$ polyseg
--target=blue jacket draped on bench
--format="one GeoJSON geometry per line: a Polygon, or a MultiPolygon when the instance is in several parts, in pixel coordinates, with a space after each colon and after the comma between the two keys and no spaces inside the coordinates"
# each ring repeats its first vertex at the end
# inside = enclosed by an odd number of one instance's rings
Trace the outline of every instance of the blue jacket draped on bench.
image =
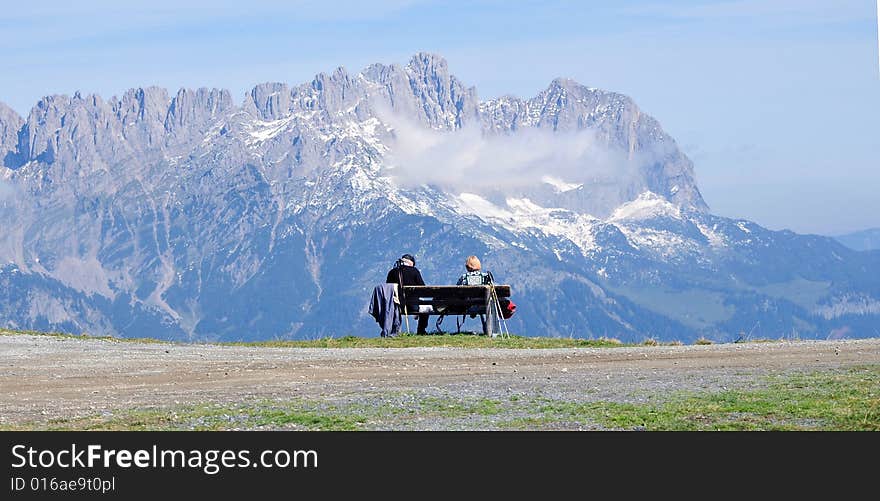
{"type": "Polygon", "coordinates": [[[396,290],[396,284],[390,283],[384,283],[374,287],[369,306],[369,312],[380,326],[381,330],[380,335],[383,337],[393,337],[399,332],[400,324],[400,316],[398,304],[395,300],[396,290]]]}

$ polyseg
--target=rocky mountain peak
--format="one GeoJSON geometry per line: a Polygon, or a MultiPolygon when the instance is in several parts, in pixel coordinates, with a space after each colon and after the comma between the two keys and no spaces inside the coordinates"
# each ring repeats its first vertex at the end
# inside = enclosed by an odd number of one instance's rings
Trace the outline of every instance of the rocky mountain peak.
{"type": "Polygon", "coordinates": [[[0,123],[8,124],[16,122],[23,123],[24,119],[13,109],[4,102],[0,101],[0,123]]]}
{"type": "Polygon", "coordinates": [[[333,114],[344,110],[350,107],[357,105],[359,100],[365,95],[365,91],[359,84],[343,67],[338,67],[331,74],[320,73],[312,80],[310,93],[302,95],[304,99],[300,101],[300,106],[304,109],[320,109],[328,113],[333,114]]]}
{"type": "Polygon", "coordinates": [[[455,76],[450,74],[446,60],[438,55],[421,52],[413,56],[406,68],[410,81],[410,85],[415,98],[422,103],[422,110],[429,124],[436,128],[460,128],[477,118],[479,102],[475,87],[466,88],[455,76]]]}
{"type": "Polygon", "coordinates": [[[545,91],[549,94],[556,96],[562,96],[569,92],[575,92],[582,93],[586,88],[578,82],[568,77],[557,77],[552,80],[545,91]]]}
{"type": "Polygon", "coordinates": [[[216,89],[200,88],[194,91],[189,89],[181,88],[172,100],[164,124],[169,131],[175,131],[181,128],[192,127],[201,127],[207,124],[213,119],[233,108],[234,104],[229,91],[222,89],[216,89]]]}
{"type": "Polygon", "coordinates": [[[24,119],[14,110],[4,103],[0,101],[0,166],[16,163],[14,158],[18,139],[18,132],[24,123],[24,119]],[[7,159],[7,155],[11,156],[7,159]]]}
{"type": "Polygon", "coordinates": [[[279,119],[290,113],[290,89],[288,85],[284,83],[273,82],[256,85],[246,96],[243,105],[243,109],[254,114],[263,120],[270,121],[279,119]]]}
{"type": "Polygon", "coordinates": [[[114,109],[120,119],[127,125],[135,121],[146,121],[163,123],[171,100],[166,89],[154,86],[149,87],[129,89],[124,94],[121,100],[115,104],[114,109]]]}
{"type": "Polygon", "coordinates": [[[413,55],[406,67],[410,72],[429,78],[448,80],[449,76],[448,64],[445,58],[436,54],[424,52],[419,52],[413,55]]]}

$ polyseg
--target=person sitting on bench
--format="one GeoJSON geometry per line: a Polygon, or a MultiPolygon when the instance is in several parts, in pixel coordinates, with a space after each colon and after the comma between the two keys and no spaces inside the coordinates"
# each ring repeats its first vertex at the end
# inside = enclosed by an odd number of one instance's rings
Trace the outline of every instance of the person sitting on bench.
{"type": "MultiPolygon", "coordinates": [[[[462,274],[459,278],[456,285],[485,285],[494,284],[494,278],[491,273],[482,271],[481,263],[478,257],[472,255],[467,257],[465,263],[466,273],[462,274]]],[[[510,318],[516,310],[516,306],[508,297],[498,299],[499,303],[500,313],[505,319],[510,318]]],[[[472,308],[467,312],[472,318],[481,313],[480,308],[472,308]]],[[[481,318],[485,324],[485,320],[481,314],[481,318]]]]}
{"type": "Polygon", "coordinates": [[[473,255],[472,255],[467,257],[465,263],[466,273],[462,274],[459,278],[456,285],[485,285],[489,283],[489,274],[482,271],[480,259],[473,255]]]}
{"type": "MultiPolygon", "coordinates": [[[[466,258],[465,265],[466,273],[463,273],[459,278],[456,285],[485,285],[489,283],[489,274],[482,271],[481,263],[478,257],[471,255],[466,258]]],[[[478,307],[470,307],[467,313],[472,319],[479,314],[482,321],[485,322],[482,309],[478,307]]]]}
{"type": "MultiPolygon", "coordinates": [[[[388,273],[386,279],[386,283],[396,283],[399,287],[404,286],[424,286],[425,284],[419,269],[415,267],[415,258],[410,254],[404,254],[395,264],[395,265],[388,273]]],[[[416,314],[421,311],[417,298],[404,298],[406,305],[406,310],[408,314],[416,314]],[[414,299],[417,302],[410,302],[414,299]]],[[[429,314],[418,314],[418,320],[417,334],[426,334],[429,318],[429,314]]],[[[430,306],[423,307],[429,312],[432,310],[430,306]]]]}

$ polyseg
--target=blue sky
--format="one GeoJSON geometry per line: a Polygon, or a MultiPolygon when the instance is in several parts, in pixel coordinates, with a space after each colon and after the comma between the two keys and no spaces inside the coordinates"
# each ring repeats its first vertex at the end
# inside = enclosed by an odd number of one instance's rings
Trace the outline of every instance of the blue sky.
{"type": "Polygon", "coordinates": [[[0,11],[0,99],[24,115],[42,95],[80,91],[111,97],[132,87],[158,85],[170,88],[207,86],[230,89],[237,100],[256,83],[270,81],[301,83],[341,65],[354,72],[373,62],[404,63],[417,51],[432,51],[447,58],[451,71],[486,99],[505,94],[532,97],[558,75],[632,96],[644,111],[656,117],[695,163],[698,184],[715,214],[747,218],[774,229],[788,228],[803,233],[837,234],[880,225],[880,89],[876,5],[873,1],[830,0],[636,1],[479,1],[471,2],[400,0],[372,2],[342,1],[175,1],[125,2],[105,1],[3,3],[0,11]]]}

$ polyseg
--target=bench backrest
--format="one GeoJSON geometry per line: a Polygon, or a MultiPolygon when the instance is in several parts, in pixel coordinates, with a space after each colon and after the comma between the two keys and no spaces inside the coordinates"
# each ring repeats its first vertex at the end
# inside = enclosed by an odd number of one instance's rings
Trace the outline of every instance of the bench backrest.
{"type": "MultiPolygon", "coordinates": [[[[488,297],[490,286],[485,285],[473,286],[460,286],[451,285],[447,286],[403,286],[403,296],[408,304],[417,303],[421,305],[446,306],[462,306],[485,305],[488,297]]],[[[509,285],[494,285],[498,298],[510,297],[511,290],[509,285]]]]}

